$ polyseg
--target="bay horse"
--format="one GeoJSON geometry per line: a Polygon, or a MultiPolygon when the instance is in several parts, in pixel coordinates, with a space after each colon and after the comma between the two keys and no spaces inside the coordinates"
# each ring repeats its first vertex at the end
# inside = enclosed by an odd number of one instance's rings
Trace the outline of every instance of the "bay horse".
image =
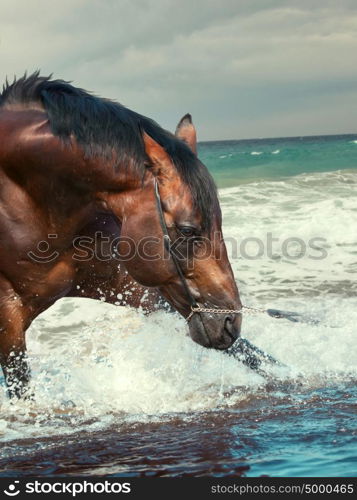
{"type": "Polygon", "coordinates": [[[208,348],[228,349],[239,336],[241,323],[241,303],[221,232],[221,215],[215,184],[207,169],[199,160],[196,153],[196,132],[189,114],[181,120],[174,135],[166,131],[153,121],[111,100],[98,97],[64,81],[41,76],[37,72],[4,85],[0,99],[0,360],[10,397],[29,396],[30,371],[26,357],[26,331],[33,319],[59,299],[65,297],[87,297],[151,311],[158,307],[161,297],[189,321],[189,334],[194,341],[208,348]],[[101,253],[95,252],[97,234],[101,234],[101,253]],[[173,241],[183,257],[179,259],[170,245],[173,241]],[[128,246],[135,246],[135,251],[126,259],[128,246]],[[114,238],[117,243],[114,250],[110,243],[114,238]]]}

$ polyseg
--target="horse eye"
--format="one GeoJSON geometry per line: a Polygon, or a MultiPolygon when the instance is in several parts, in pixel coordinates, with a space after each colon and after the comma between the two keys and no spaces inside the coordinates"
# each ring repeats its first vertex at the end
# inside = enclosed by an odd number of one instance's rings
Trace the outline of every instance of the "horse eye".
{"type": "Polygon", "coordinates": [[[187,226],[185,227],[179,227],[179,231],[182,232],[180,233],[186,237],[190,237],[195,235],[195,229],[191,227],[187,226]]]}

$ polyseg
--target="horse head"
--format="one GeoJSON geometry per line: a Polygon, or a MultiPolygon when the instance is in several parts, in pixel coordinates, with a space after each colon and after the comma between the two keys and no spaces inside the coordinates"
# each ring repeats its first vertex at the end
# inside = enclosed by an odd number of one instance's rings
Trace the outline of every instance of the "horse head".
{"type": "Polygon", "coordinates": [[[185,179],[175,164],[175,160],[170,153],[147,133],[143,131],[143,140],[147,158],[146,170],[140,187],[130,191],[125,196],[119,251],[121,255],[128,255],[128,249],[131,245],[130,258],[125,259],[128,272],[136,280],[145,286],[156,287],[171,305],[186,318],[190,317],[189,329],[192,339],[203,346],[219,349],[226,349],[236,340],[240,332],[241,320],[241,303],[223,238],[221,213],[214,183],[207,169],[196,157],[196,133],[190,115],[186,115],[180,122],[172,139],[177,149],[181,151],[181,161],[186,161],[185,179]],[[198,308],[208,309],[211,311],[192,314],[192,299],[198,308]],[[213,312],[219,309],[227,310],[225,314],[213,312]],[[167,229],[166,239],[162,226],[167,229]]]}

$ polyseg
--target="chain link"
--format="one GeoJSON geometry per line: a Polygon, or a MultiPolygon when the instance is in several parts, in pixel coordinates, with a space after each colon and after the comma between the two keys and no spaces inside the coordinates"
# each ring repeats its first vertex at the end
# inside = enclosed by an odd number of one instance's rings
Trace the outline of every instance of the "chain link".
{"type": "Polygon", "coordinates": [[[242,308],[238,310],[238,309],[233,310],[229,309],[223,309],[207,308],[197,307],[191,306],[191,312],[187,318],[186,319],[188,323],[192,317],[195,313],[206,313],[223,314],[227,314],[232,313],[237,314],[241,313],[246,310],[249,314],[249,312],[253,314],[258,313],[266,313],[265,309],[251,307],[249,306],[242,306],[242,308]]]}

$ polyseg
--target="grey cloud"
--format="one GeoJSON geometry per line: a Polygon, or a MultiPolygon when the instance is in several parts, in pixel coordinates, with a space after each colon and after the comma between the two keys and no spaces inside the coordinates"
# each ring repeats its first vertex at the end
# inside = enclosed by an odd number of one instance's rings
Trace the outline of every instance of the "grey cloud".
{"type": "Polygon", "coordinates": [[[349,132],[353,126],[352,108],[345,106],[347,99],[357,98],[351,87],[357,76],[354,62],[357,46],[357,4],[353,1],[306,0],[294,1],[269,1],[207,0],[175,2],[171,0],[90,0],[63,0],[56,5],[40,0],[15,0],[3,6],[0,22],[0,66],[3,76],[40,68],[103,95],[117,99],[126,105],[155,119],[164,126],[172,129],[181,115],[188,111],[193,113],[202,139],[234,138],[269,135],[295,135],[301,126],[300,134],[331,132],[331,122],[335,132],[349,132]],[[339,99],[346,116],[337,111],[339,99]],[[315,108],[320,105],[324,107],[323,111],[315,108]]]}

